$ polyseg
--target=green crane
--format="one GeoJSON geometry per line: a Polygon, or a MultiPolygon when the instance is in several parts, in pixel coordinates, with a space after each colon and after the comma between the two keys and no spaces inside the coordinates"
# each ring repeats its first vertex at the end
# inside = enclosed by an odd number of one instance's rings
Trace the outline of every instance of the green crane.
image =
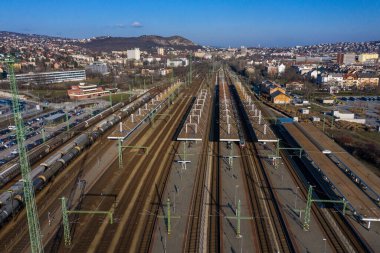
{"type": "Polygon", "coordinates": [[[20,105],[18,93],[18,90],[14,73],[14,66],[13,68],[14,60],[12,59],[6,59],[2,61],[8,68],[8,73],[10,84],[11,91],[12,95],[12,100],[13,112],[16,129],[17,142],[19,154],[19,161],[21,170],[23,186],[24,198],[24,203],[26,208],[29,231],[30,238],[31,252],[34,253],[38,253],[43,252],[43,248],[40,227],[37,210],[33,188],[32,180],[30,176],[30,166],[25,145],[25,131],[22,116],[20,109],[20,105]]]}

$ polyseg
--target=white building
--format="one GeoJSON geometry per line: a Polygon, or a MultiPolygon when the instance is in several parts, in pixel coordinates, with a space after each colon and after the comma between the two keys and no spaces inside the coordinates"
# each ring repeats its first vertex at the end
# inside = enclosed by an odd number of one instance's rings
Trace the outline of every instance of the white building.
{"type": "Polygon", "coordinates": [[[346,65],[350,64],[354,64],[356,61],[356,54],[352,53],[346,53],[345,55],[344,53],[343,59],[343,63],[346,65]]]}
{"type": "Polygon", "coordinates": [[[188,64],[188,59],[186,58],[182,58],[178,59],[167,59],[167,67],[174,67],[187,66],[188,64]]]}
{"type": "Polygon", "coordinates": [[[104,75],[109,73],[108,68],[106,63],[97,61],[98,62],[94,62],[89,65],[86,66],[86,71],[88,71],[92,73],[98,73],[104,75]]]}
{"type": "Polygon", "coordinates": [[[366,123],[366,119],[355,118],[355,117],[354,113],[342,113],[338,111],[332,111],[332,115],[336,118],[335,121],[345,121],[357,123],[361,124],[365,124],[366,123]]]}
{"type": "Polygon", "coordinates": [[[284,64],[280,64],[278,67],[278,74],[280,74],[280,75],[285,72],[286,66],[284,64]]]}
{"type": "Polygon", "coordinates": [[[127,50],[127,59],[130,60],[140,60],[140,49],[138,48],[134,48],[136,49],[127,50]]]}
{"type": "Polygon", "coordinates": [[[74,59],[73,60],[81,62],[87,62],[89,63],[94,62],[94,57],[89,56],[85,55],[72,55],[70,56],[74,59]]]}
{"type": "Polygon", "coordinates": [[[45,72],[35,73],[21,74],[15,75],[17,82],[24,83],[48,84],[55,83],[65,82],[76,81],[81,81],[86,80],[86,75],[85,70],[74,70],[70,71],[65,71],[45,72]]]}
{"type": "Polygon", "coordinates": [[[157,48],[157,54],[160,55],[164,55],[164,48],[157,48]]]}

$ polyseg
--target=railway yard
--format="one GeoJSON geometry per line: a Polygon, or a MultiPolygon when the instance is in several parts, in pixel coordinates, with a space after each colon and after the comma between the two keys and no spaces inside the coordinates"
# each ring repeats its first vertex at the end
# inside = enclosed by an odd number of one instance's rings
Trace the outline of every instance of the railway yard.
{"type": "MultiPolygon", "coordinates": [[[[38,136],[30,136],[28,154],[43,244],[45,252],[378,252],[380,247],[380,179],[312,124],[297,122],[262,102],[229,68],[222,65],[214,70],[195,68],[188,84],[177,79],[168,85],[153,88],[106,109],[72,112],[72,119],[52,126],[42,142],[40,134],[41,123],[32,119],[26,122],[38,132],[38,136]]],[[[0,166],[0,252],[30,252],[30,247],[26,213],[23,202],[23,187],[17,157],[0,166]]],[[[3,140],[12,134],[5,131],[3,140]]]]}

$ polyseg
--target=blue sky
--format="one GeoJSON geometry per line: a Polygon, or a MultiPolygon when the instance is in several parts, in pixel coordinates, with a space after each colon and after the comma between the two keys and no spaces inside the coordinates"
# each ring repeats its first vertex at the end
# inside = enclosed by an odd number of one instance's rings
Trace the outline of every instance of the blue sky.
{"type": "Polygon", "coordinates": [[[1,6],[2,10],[0,16],[0,30],[79,38],[84,38],[104,35],[128,37],[149,34],[166,36],[175,35],[181,35],[203,45],[226,46],[258,46],[289,46],[342,41],[357,41],[380,40],[380,0],[221,0],[217,1],[183,0],[126,0],[122,1],[110,0],[6,0],[1,6]]]}

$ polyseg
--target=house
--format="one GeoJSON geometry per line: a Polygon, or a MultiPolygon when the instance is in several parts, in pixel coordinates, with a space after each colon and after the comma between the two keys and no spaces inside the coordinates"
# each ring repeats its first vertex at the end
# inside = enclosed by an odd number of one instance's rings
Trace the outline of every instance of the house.
{"type": "Polygon", "coordinates": [[[301,113],[302,114],[309,114],[310,112],[311,111],[307,108],[302,108],[299,110],[301,113]]]}
{"type": "Polygon", "coordinates": [[[291,97],[284,93],[280,90],[276,90],[276,91],[270,94],[271,102],[273,102],[275,104],[289,104],[291,101],[291,97]]]}
{"type": "Polygon", "coordinates": [[[291,102],[291,98],[289,95],[285,94],[285,90],[281,85],[274,82],[268,81],[270,80],[266,80],[261,83],[261,87],[260,88],[262,93],[264,97],[266,97],[276,104],[287,104],[291,102]]]}
{"type": "Polygon", "coordinates": [[[285,65],[281,63],[278,67],[278,71],[279,75],[283,74],[285,72],[286,66],[285,65]]]}
{"type": "Polygon", "coordinates": [[[278,74],[278,70],[277,66],[272,65],[268,65],[267,67],[267,71],[268,75],[272,76],[276,76],[278,74]]]}
{"type": "Polygon", "coordinates": [[[285,84],[286,90],[302,90],[304,88],[304,84],[299,82],[293,82],[285,84]]]}
{"type": "Polygon", "coordinates": [[[343,76],[343,85],[347,87],[358,86],[358,77],[356,73],[357,72],[350,72],[344,75],[343,76]]]}
{"type": "Polygon", "coordinates": [[[270,94],[271,92],[271,88],[273,93],[276,90],[272,90],[277,87],[281,88],[281,85],[271,81],[267,80],[266,80],[261,83],[261,87],[260,88],[262,93],[270,94]]]}
{"type": "Polygon", "coordinates": [[[370,86],[374,87],[379,85],[379,77],[377,77],[370,73],[360,73],[357,75],[358,79],[358,88],[362,88],[370,86]]]}

